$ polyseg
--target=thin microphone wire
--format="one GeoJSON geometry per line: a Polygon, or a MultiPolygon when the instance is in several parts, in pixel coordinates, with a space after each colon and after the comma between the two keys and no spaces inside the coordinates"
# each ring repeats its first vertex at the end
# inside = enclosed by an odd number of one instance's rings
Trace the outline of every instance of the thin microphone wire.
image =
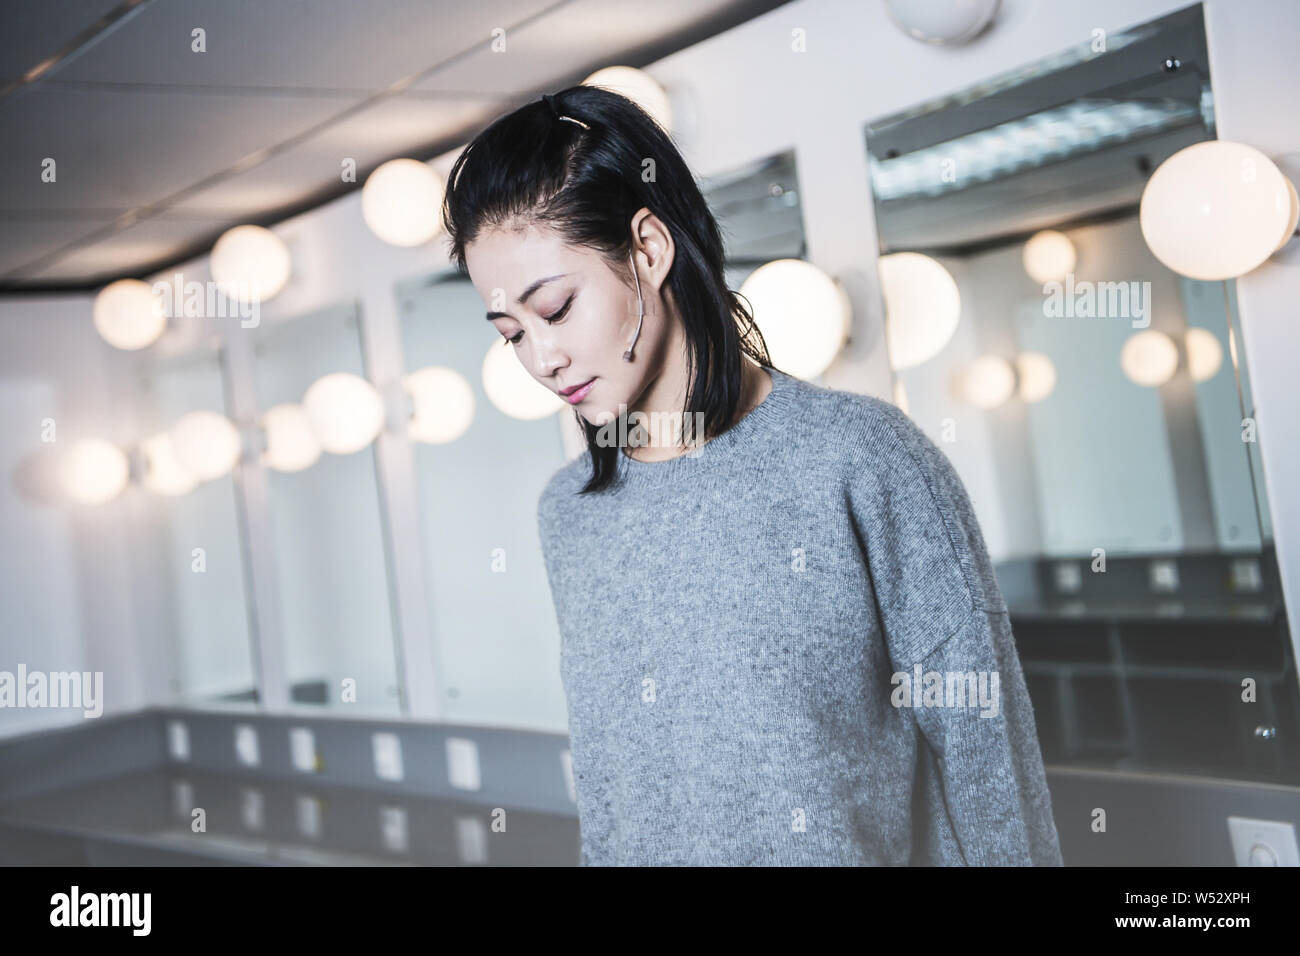
{"type": "Polygon", "coordinates": [[[623,359],[628,362],[632,361],[633,349],[639,336],[644,316],[644,304],[639,284],[639,276],[635,267],[634,259],[630,254],[630,262],[637,290],[638,300],[638,323],[637,328],[631,343],[628,348],[623,354],[623,359]]]}

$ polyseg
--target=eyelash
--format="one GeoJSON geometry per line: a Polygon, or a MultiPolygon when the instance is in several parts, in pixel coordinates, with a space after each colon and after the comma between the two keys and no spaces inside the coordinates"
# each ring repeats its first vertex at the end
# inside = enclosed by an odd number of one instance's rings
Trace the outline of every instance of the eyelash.
{"type": "MultiPolygon", "coordinates": [[[[558,321],[566,314],[573,301],[574,296],[570,296],[560,310],[548,317],[543,317],[545,321],[550,322],[558,321]]],[[[503,337],[503,347],[513,344],[517,344],[518,339],[523,335],[521,331],[510,337],[503,337]]]]}

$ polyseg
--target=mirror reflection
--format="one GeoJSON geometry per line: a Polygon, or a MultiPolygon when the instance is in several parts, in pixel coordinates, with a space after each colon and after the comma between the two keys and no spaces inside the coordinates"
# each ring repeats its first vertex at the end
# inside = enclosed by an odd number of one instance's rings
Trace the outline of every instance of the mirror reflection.
{"type": "Polygon", "coordinates": [[[895,400],[945,452],[966,484],[1009,603],[1048,761],[1239,772],[1280,779],[1295,774],[1276,733],[1297,721],[1290,661],[1248,373],[1240,346],[1234,280],[1206,281],[1174,272],[1150,248],[1163,221],[1142,203],[1152,172],[1188,146],[1215,139],[1214,100],[1199,6],[1093,44],[1086,44],[952,96],[868,123],[865,136],[881,256],[879,266],[895,400]],[[1249,712],[1236,705],[1243,673],[1259,683],[1266,706],[1249,712]]]}

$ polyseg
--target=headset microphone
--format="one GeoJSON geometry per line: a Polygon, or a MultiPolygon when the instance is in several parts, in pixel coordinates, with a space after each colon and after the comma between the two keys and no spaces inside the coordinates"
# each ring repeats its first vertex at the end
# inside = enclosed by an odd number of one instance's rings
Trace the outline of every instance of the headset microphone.
{"type": "Polygon", "coordinates": [[[632,362],[633,349],[641,331],[641,327],[644,316],[644,303],[639,284],[639,276],[636,270],[634,261],[630,254],[630,262],[632,266],[632,271],[636,284],[638,299],[638,323],[636,331],[628,348],[623,354],[623,359],[628,362],[632,362]]]}

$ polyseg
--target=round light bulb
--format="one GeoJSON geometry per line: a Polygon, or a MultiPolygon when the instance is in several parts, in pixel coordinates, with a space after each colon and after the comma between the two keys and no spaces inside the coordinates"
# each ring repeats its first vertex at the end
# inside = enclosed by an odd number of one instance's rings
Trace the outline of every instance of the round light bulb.
{"type": "Polygon", "coordinates": [[[582,81],[582,85],[595,86],[609,89],[630,99],[648,113],[665,132],[671,132],[673,119],[670,98],[662,86],[647,73],[641,70],[624,66],[612,66],[596,71],[582,81]]]}
{"type": "Polygon", "coordinates": [[[198,478],[182,466],[176,456],[167,431],[154,435],[140,443],[145,463],[144,473],[141,484],[150,492],[162,496],[179,496],[187,493],[197,486],[198,478]]]}
{"type": "Polygon", "coordinates": [[[887,341],[891,365],[896,371],[916,366],[936,356],[950,341],[957,328],[961,308],[958,288],[952,276],[937,260],[923,254],[906,252],[881,257],[878,264],[881,286],[886,309],[887,341]]]}
{"type": "Polygon", "coordinates": [[[767,345],[774,364],[798,378],[810,380],[822,374],[843,348],[849,332],[850,308],[847,298],[832,278],[811,263],[797,259],[780,259],[762,265],[745,279],[739,291],[751,305],[755,321],[767,345]]]}
{"type": "Polygon", "coordinates": [[[1057,374],[1054,364],[1048,356],[1042,353],[1029,351],[1018,354],[1015,361],[1018,380],[1018,395],[1024,401],[1030,403],[1038,402],[1049,396],[1054,389],[1057,379],[1057,374]]]}
{"type": "Polygon", "coordinates": [[[267,446],[261,458],[268,468],[288,473],[301,471],[313,465],[320,457],[322,449],[305,411],[301,405],[286,403],[271,407],[261,418],[261,425],[266,434],[267,446]]]}
{"type": "Polygon", "coordinates": [[[142,281],[133,279],[122,279],[109,284],[99,291],[93,303],[93,322],[97,332],[111,345],[122,350],[136,350],[146,347],[156,341],[165,328],[167,320],[165,305],[162,297],[154,295],[150,286],[142,281]]]}
{"type": "Polygon", "coordinates": [[[1258,267],[1289,238],[1295,227],[1297,212],[1294,187],[1266,155],[1245,144],[1212,139],[1186,147],[1167,158],[1150,176],[1141,198],[1139,218],[1144,239],[1154,256],[1176,273],[1195,279],[1214,281],[1242,276],[1258,267]]]}
{"type": "Polygon", "coordinates": [[[985,355],[974,359],[966,369],[963,377],[962,394],[968,403],[982,409],[993,409],[1005,403],[1015,391],[1016,381],[1014,369],[1006,359],[995,355],[985,355]]]}
{"type": "Polygon", "coordinates": [[[167,433],[177,464],[201,481],[212,480],[230,472],[239,459],[241,451],[241,440],[239,432],[231,421],[219,413],[208,411],[194,411],[186,414],[173,424],[167,433]]]}
{"type": "Polygon", "coordinates": [[[946,2],[931,0],[886,0],[886,9],[893,20],[906,34],[917,40],[938,45],[958,45],[969,41],[982,32],[997,12],[1000,0],[950,0],[946,2]]]}
{"type": "Polygon", "coordinates": [[[1171,338],[1164,333],[1153,329],[1146,329],[1129,337],[1122,348],[1120,358],[1121,366],[1127,377],[1137,385],[1145,387],[1158,387],[1168,382],[1176,370],[1178,363],[1178,350],[1171,338]]]}
{"type": "Polygon", "coordinates": [[[98,505],[113,499],[125,488],[129,477],[129,463],[123,451],[112,443],[102,439],[93,438],[80,440],[74,443],[61,461],[60,478],[64,491],[74,500],[83,504],[98,505]]]}
{"type": "Polygon", "coordinates": [[[404,158],[389,161],[376,168],[367,178],[362,190],[362,212],[364,221],[374,234],[389,244],[405,247],[421,245],[436,236],[441,228],[441,211],[445,190],[443,181],[437,172],[424,163],[404,158]]]}
{"type": "Polygon", "coordinates": [[[475,405],[472,387],[464,377],[453,369],[435,366],[421,369],[406,376],[402,383],[411,396],[414,408],[408,430],[411,439],[431,444],[444,444],[455,440],[467,431],[474,417],[475,405]]]}
{"type": "Polygon", "coordinates": [[[320,378],[307,389],[302,403],[313,431],[323,449],[334,454],[350,454],[365,448],[381,433],[385,418],[385,407],[381,396],[372,384],[363,378],[349,373],[331,373],[320,378]]]}
{"type": "Polygon", "coordinates": [[[529,374],[515,355],[513,347],[494,344],[487,349],[481,368],[482,385],[490,401],[504,414],[520,420],[538,420],[553,414],[568,405],[560,396],[538,382],[529,374]]]}
{"type": "Polygon", "coordinates": [[[1183,338],[1187,353],[1189,374],[1195,382],[1204,382],[1214,377],[1220,369],[1223,359],[1223,349],[1218,339],[1211,331],[1198,327],[1190,327],[1183,338]]]}
{"type": "Polygon", "coordinates": [[[1023,266],[1030,277],[1040,284],[1064,279],[1067,273],[1073,270],[1077,261],[1077,255],[1074,244],[1067,236],[1060,232],[1052,230],[1044,230],[1035,234],[1026,242],[1023,252],[1023,266]]]}
{"type": "Polygon", "coordinates": [[[227,298],[242,302],[261,302],[272,298],[284,288],[290,276],[291,260],[287,245],[273,232],[260,226],[242,225],[228,230],[217,241],[212,250],[210,263],[213,279],[227,298]]]}

